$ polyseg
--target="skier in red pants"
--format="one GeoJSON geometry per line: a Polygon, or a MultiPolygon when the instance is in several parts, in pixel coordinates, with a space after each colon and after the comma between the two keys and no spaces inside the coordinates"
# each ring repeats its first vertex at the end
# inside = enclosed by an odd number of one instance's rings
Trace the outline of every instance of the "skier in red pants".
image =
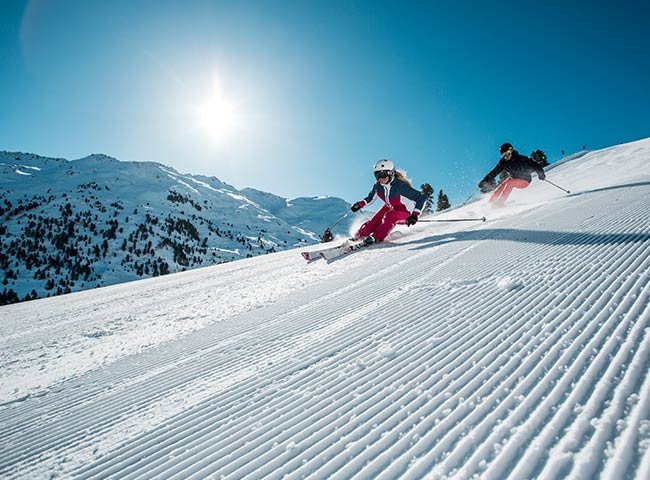
{"type": "Polygon", "coordinates": [[[479,187],[483,193],[494,191],[488,202],[498,205],[503,205],[514,188],[522,189],[527,188],[532,179],[531,172],[536,172],[539,179],[542,180],[546,179],[544,169],[536,162],[527,157],[520,154],[516,151],[510,143],[505,143],[499,148],[502,156],[497,164],[483,179],[479,184],[479,187]],[[509,174],[509,178],[503,182],[495,189],[494,179],[503,171],[509,174]]]}
{"type": "Polygon", "coordinates": [[[401,171],[396,171],[393,163],[389,160],[380,160],[374,167],[374,174],[377,181],[366,198],[353,204],[351,210],[355,212],[371,203],[378,198],[382,200],[384,204],[371,219],[364,223],[355,235],[354,239],[363,239],[366,244],[383,241],[397,224],[404,224],[410,226],[415,224],[427,198],[422,193],[412,187],[410,182],[401,171]]]}
{"type": "Polygon", "coordinates": [[[488,200],[490,203],[501,204],[505,203],[505,202],[514,188],[523,189],[528,187],[530,182],[526,180],[522,179],[514,178],[509,178],[503,182],[495,189],[493,193],[488,200]]]}

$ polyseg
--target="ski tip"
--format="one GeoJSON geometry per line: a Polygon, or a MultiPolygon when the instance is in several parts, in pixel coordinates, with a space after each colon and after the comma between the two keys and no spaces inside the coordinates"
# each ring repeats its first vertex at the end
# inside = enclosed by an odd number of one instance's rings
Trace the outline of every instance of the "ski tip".
{"type": "Polygon", "coordinates": [[[309,261],[312,259],[310,254],[308,253],[310,252],[301,252],[302,257],[306,260],[309,261]]]}

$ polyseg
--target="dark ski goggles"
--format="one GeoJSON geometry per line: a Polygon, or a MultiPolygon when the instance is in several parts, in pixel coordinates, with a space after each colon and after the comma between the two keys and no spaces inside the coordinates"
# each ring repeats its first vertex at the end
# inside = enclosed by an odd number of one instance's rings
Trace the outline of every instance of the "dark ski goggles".
{"type": "Polygon", "coordinates": [[[390,177],[392,175],[392,171],[388,170],[382,170],[380,171],[375,171],[374,173],[375,177],[377,180],[390,177]]]}

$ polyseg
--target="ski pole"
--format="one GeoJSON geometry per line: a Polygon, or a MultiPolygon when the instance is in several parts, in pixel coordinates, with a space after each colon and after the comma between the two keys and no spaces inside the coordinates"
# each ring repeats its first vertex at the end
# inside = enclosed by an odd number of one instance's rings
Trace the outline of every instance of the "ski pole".
{"type": "Polygon", "coordinates": [[[550,184],[563,191],[568,194],[572,193],[568,190],[563,188],[547,179],[543,180],[550,184]]]}
{"type": "Polygon", "coordinates": [[[483,217],[479,218],[471,218],[449,219],[427,219],[419,220],[419,222],[456,222],[477,221],[481,221],[485,222],[486,221],[486,217],[483,217]]]}
{"type": "Polygon", "coordinates": [[[331,226],[328,228],[326,229],[329,230],[330,230],[339,223],[345,218],[349,215],[350,211],[348,211],[341,217],[331,226]]]}
{"type": "Polygon", "coordinates": [[[476,193],[479,189],[480,188],[476,188],[470,195],[462,204],[461,206],[464,206],[476,193]]]}

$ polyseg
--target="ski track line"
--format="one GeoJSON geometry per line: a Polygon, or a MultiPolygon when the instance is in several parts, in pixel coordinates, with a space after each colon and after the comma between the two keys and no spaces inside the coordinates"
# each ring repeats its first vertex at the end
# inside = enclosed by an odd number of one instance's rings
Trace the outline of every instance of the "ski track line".
{"type": "MultiPolygon", "coordinates": [[[[640,433],[645,421],[646,428],[650,428],[650,371],[646,365],[639,365],[646,370],[638,373],[644,376],[643,386],[640,390],[641,395],[634,395],[629,398],[628,403],[633,406],[631,413],[623,423],[624,433],[616,440],[615,451],[602,474],[602,478],[631,478],[630,466],[640,462],[637,457],[642,454],[641,437],[640,433]],[[639,403],[639,396],[642,400],[639,403]]],[[[646,454],[648,450],[648,438],[650,438],[650,432],[646,431],[645,448],[646,454]]],[[[639,471],[650,471],[650,469],[646,468],[642,464],[639,471]]],[[[646,349],[650,348],[646,342],[642,348],[646,349]]]]}
{"type": "MultiPolygon", "coordinates": [[[[599,465],[594,462],[593,453],[606,451],[605,441],[612,437],[612,421],[607,417],[622,418],[625,404],[638,382],[646,373],[649,355],[648,340],[649,324],[640,322],[634,325],[633,329],[608,366],[605,377],[614,379],[617,374],[622,372],[624,377],[614,391],[612,400],[602,413],[598,412],[599,407],[605,404],[604,400],[611,392],[601,388],[590,397],[588,403],[582,408],[578,417],[565,434],[562,440],[549,455],[557,461],[547,463],[546,468],[540,473],[540,478],[545,479],[557,478],[560,473],[574,465],[571,474],[581,478],[594,478],[599,465]],[[596,430],[573,463],[570,452],[578,446],[577,441],[587,436],[589,430],[596,430]],[[635,354],[631,359],[630,367],[626,369],[624,362],[628,360],[630,354],[635,354]],[[646,335],[642,336],[644,330],[646,335]]],[[[639,309],[645,304],[647,317],[648,294],[646,293],[639,309]]],[[[608,351],[608,357],[611,358],[612,353],[608,351]]],[[[611,340],[608,345],[615,343],[611,340]]],[[[622,322],[622,326],[629,327],[622,322]]],[[[622,478],[622,476],[609,478],[622,478]]]]}
{"type": "MultiPolygon", "coordinates": [[[[641,242],[629,242],[617,247],[587,243],[593,231],[584,233],[585,245],[535,245],[537,254],[556,250],[561,257],[551,269],[572,271],[559,285],[571,294],[550,296],[544,287],[504,292],[493,288],[495,271],[486,261],[474,267],[485,275],[445,291],[434,283],[440,273],[471,253],[474,246],[439,245],[414,254],[398,244],[393,252],[359,252],[396,261],[393,271],[378,273],[277,318],[260,331],[263,321],[251,324],[231,338],[230,346],[254,332],[257,338],[239,348],[244,353],[225,365],[222,356],[228,352],[221,338],[185,361],[183,350],[158,365],[161,371],[152,376],[146,373],[150,365],[135,365],[123,374],[121,395],[112,396],[110,406],[94,405],[94,394],[86,397],[83,406],[86,411],[66,434],[70,440],[98,416],[105,418],[103,432],[115,425],[115,415],[134,414],[125,408],[136,386],[142,395],[135,398],[147,410],[152,392],[164,399],[175,389],[197,395],[223,378],[260,363],[245,356],[249,348],[276,366],[261,370],[270,379],[261,385],[253,376],[244,377],[153,430],[165,435],[143,434],[76,474],[89,478],[160,478],[203,478],[209,474],[252,478],[331,474],[333,478],[366,477],[390,465],[393,474],[455,474],[486,434],[507,443],[477,464],[487,474],[514,473],[510,451],[515,451],[513,409],[539,423],[526,432],[528,436],[567,427],[567,419],[559,420],[554,409],[571,390],[571,380],[594,370],[580,381],[586,386],[614,354],[607,376],[615,391],[602,389],[591,413],[618,419],[628,394],[642,387],[633,365],[647,366],[647,337],[641,337],[641,322],[635,316],[647,319],[647,293],[641,290],[648,278],[629,273],[626,281],[607,288],[608,277],[625,278],[626,272],[647,271],[648,248],[641,242]],[[511,318],[495,329],[490,317],[504,311],[494,297],[513,302],[511,318]],[[486,308],[470,326],[463,319],[463,309],[486,308]],[[400,290],[386,280],[397,268],[406,283],[400,290]],[[216,365],[227,370],[206,383],[200,380],[216,365]],[[596,252],[612,267],[596,276],[600,264],[590,258],[596,252]],[[277,344],[283,337],[301,343],[294,349],[277,344]],[[346,437],[348,450],[333,451],[337,439],[346,437]],[[423,353],[420,338],[433,338],[430,351],[423,353]],[[196,372],[182,381],[175,379],[179,369],[196,372]],[[321,311],[337,297],[341,299],[335,310],[321,311]],[[641,291],[636,300],[624,301],[630,291],[641,291]],[[547,378],[552,379],[546,389],[532,387],[547,378]],[[549,318],[551,311],[563,304],[561,315],[549,318]],[[376,295],[379,300],[369,305],[363,295],[376,295]],[[517,355],[525,347],[527,355],[521,365],[517,355]],[[442,260],[434,256],[442,251],[453,251],[442,260]],[[463,427],[458,423],[469,415],[472,421],[463,427]],[[532,400],[517,402],[515,392],[532,400]],[[602,403],[611,396],[616,400],[607,407],[602,403]],[[629,361],[622,379],[615,377],[629,361]],[[350,335],[333,337],[344,328],[350,335]],[[412,464],[417,449],[424,452],[412,464]],[[156,382],[138,386],[145,378],[156,382]],[[456,305],[454,314],[444,302],[456,305]],[[329,333],[319,342],[319,331],[329,333]],[[579,257],[569,250],[583,249],[579,257]],[[551,424],[543,425],[552,414],[551,424]]],[[[16,447],[18,451],[45,443],[42,455],[62,440],[34,427],[34,437],[16,447]]],[[[603,421],[583,447],[603,451],[612,429],[603,421]]],[[[526,452],[534,461],[540,458],[528,438],[526,452]]],[[[503,266],[509,271],[522,259],[515,254],[503,266]]],[[[618,230],[627,233],[638,210],[618,230]]],[[[70,407],[73,397],[61,399],[61,412],[70,407]]],[[[522,274],[526,288],[539,277],[522,274]]],[[[14,458],[21,468],[29,468],[30,460],[14,458]]],[[[529,245],[517,244],[513,251],[531,250],[529,245]]],[[[80,446],[72,440],[60,450],[80,446]]],[[[639,468],[644,464],[647,454],[638,459],[639,468]]],[[[595,393],[583,391],[590,401],[595,393]]],[[[91,435],[86,444],[98,440],[91,435]]]]}
{"type": "MultiPolygon", "coordinates": [[[[645,258],[647,258],[646,256],[645,258]]],[[[643,270],[642,269],[642,271],[643,271],[643,270]]]]}
{"type": "MultiPolygon", "coordinates": [[[[457,462],[462,459],[464,454],[473,450],[468,447],[465,449],[457,448],[453,455],[449,455],[446,459],[443,465],[448,464],[451,462],[457,462]]],[[[480,436],[485,434],[485,427],[479,427],[474,429],[471,438],[467,438],[462,441],[466,444],[472,444],[484,437],[480,436]]],[[[516,395],[516,397],[522,398],[521,393],[527,393],[521,389],[524,387],[529,388],[528,382],[521,384],[515,384],[516,389],[512,390],[512,395],[516,395]]],[[[502,410],[507,407],[512,407],[509,402],[505,404],[501,403],[499,408],[485,421],[491,420],[491,417],[495,417],[499,415],[499,410],[502,410]]],[[[485,410],[486,403],[484,401],[479,409],[479,412],[485,410]]],[[[442,445],[438,444],[436,449],[438,453],[442,453],[441,450],[442,445]]],[[[520,379],[523,377],[517,375],[518,372],[514,372],[513,377],[520,379]]],[[[507,393],[510,389],[510,387],[505,387],[507,393]]],[[[479,415],[478,412],[472,415],[473,416],[479,415]]]]}
{"type": "MultiPolygon", "coordinates": [[[[610,351],[616,346],[611,343],[604,343],[604,338],[608,336],[616,325],[618,318],[612,316],[608,322],[601,324],[595,324],[599,317],[591,323],[599,327],[599,335],[591,335],[591,340],[580,353],[583,358],[570,358],[559,361],[557,368],[565,370],[562,381],[555,383],[553,391],[548,393],[537,408],[538,414],[530,416],[526,423],[521,427],[504,447],[500,453],[500,461],[492,465],[485,474],[485,478],[503,478],[504,472],[509,466],[513,459],[518,457],[522,446],[529,442],[532,435],[536,435],[532,450],[524,455],[520,462],[520,469],[513,474],[516,479],[518,474],[523,474],[519,470],[530,468],[530,463],[526,463],[527,457],[539,458],[539,452],[545,449],[544,441],[551,441],[553,437],[547,439],[539,430],[543,423],[548,421],[546,416],[553,412],[553,419],[561,422],[561,416],[558,420],[557,405],[561,403],[565,394],[573,388],[572,384],[576,377],[568,374],[580,369],[584,365],[589,364],[586,374],[582,376],[581,381],[592,380],[600,371],[608,360],[610,351]],[[589,358],[590,352],[594,350],[599,351],[595,359],[589,358]],[[568,365],[572,365],[567,372],[568,365]]],[[[600,317],[608,317],[607,309],[607,305],[602,305],[603,310],[596,307],[595,311],[601,311],[600,317]]],[[[573,349],[577,350],[584,338],[578,338],[574,345],[573,349]]],[[[523,475],[530,475],[530,471],[524,470],[523,475]]],[[[551,429],[554,421],[550,421],[551,429]]]]}

